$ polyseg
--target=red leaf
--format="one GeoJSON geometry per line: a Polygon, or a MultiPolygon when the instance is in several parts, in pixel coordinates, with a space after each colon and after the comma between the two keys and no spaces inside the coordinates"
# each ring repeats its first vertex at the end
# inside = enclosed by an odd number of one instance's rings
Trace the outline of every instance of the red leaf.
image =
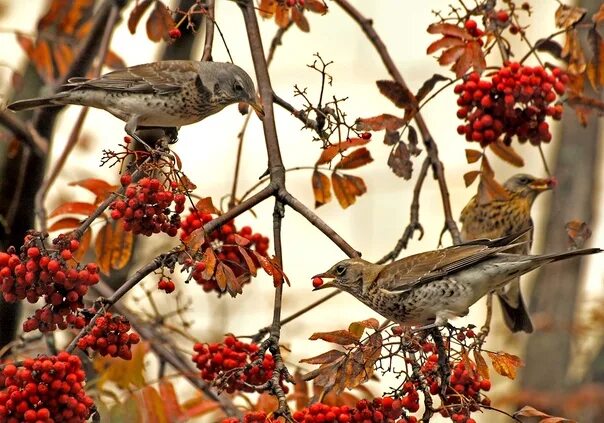
{"type": "Polygon", "coordinates": [[[352,169],[360,167],[373,161],[369,151],[364,146],[352,152],[348,155],[342,158],[340,162],[336,164],[335,169],[352,169]]]}
{"type": "Polygon", "coordinates": [[[152,4],[152,0],[143,0],[134,7],[131,12],[129,16],[127,25],[130,32],[132,34],[136,33],[136,28],[142,16],[148,7],[152,4]]]}
{"type": "Polygon", "coordinates": [[[69,202],[63,204],[59,206],[49,214],[50,218],[63,214],[77,214],[89,216],[98,208],[94,204],[81,202],[69,202]]]}
{"type": "Polygon", "coordinates": [[[393,102],[398,108],[411,109],[416,107],[417,103],[412,93],[405,87],[396,81],[382,80],[378,80],[376,83],[381,94],[383,95],[393,102]]]}
{"type": "Polygon", "coordinates": [[[453,47],[460,46],[464,46],[465,42],[460,38],[448,37],[444,37],[431,43],[428,47],[426,53],[431,54],[441,49],[445,48],[447,49],[453,47]]]}
{"type": "Polygon", "coordinates": [[[311,180],[315,202],[315,209],[331,201],[331,184],[329,178],[325,175],[317,170],[315,170],[312,175],[312,180],[311,180]]]}
{"type": "Polygon", "coordinates": [[[163,39],[166,40],[170,40],[169,30],[175,27],[175,23],[167,7],[160,1],[155,1],[155,7],[147,20],[146,27],[148,38],[152,41],[157,42],[163,39]]]}
{"type": "Polygon", "coordinates": [[[311,335],[310,340],[318,340],[318,339],[334,343],[341,345],[350,345],[358,343],[358,338],[353,334],[346,330],[337,330],[330,332],[317,332],[311,335]]]}
{"type": "Polygon", "coordinates": [[[330,363],[335,361],[347,355],[343,352],[338,350],[333,349],[319,355],[313,357],[299,360],[301,363],[316,364],[321,364],[330,363]]]}
{"type": "Polygon", "coordinates": [[[398,117],[388,114],[384,114],[369,118],[361,118],[357,119],[356,124],[357,130],[362,131],[379,131],[385,129],[389,131],[395,131],[400,128],[405,124],[404,120],[398,117]]]}
{"type": "Polygon", "coordinates": [[[465,29],[449,23],[436,23],[430,25],[427,30],[428,33],[433,34],[441,34],[446,36],[450,36],[460,38],[466,40],[472,40],[473,36],[465,29]]]}
{"type": "Polygon", "coordinates": [[[99,179],[92,178],[88,178],[83,180],[72,182],[67,185],[72,186],[78,186],[88,190],[100,198],[106,198],[107,195],[113,192],[118,188],[116,185],[112,185],[103,180],[99,179]]]}
{"type": "Polygon", "coordinates": [[[329,163],[338,153],[341,153],[352,147],[365,145],[370,141],[365,139],[359,138],[352,138],[345,141],[341,141],[326,148],[322,151],[321,155],[315,164],[318,165],[329,163]]]}

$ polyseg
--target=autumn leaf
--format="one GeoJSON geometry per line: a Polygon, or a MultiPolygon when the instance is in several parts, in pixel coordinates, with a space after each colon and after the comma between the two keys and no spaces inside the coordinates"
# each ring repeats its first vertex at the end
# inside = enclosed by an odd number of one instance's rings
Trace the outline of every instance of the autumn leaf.
{"type": "Polygon", "coordinates": [[[74,260],[78,261],[82,261],[90,245],[92,237],[92,231],[89,227],[84,233],[79,240],[79,246],[76,251],[73,252],[73,256],[74,260]]]}
{"type": "Polygon", "coordinates": [[[604,41],[600,35],[596,28],[591,28],[588,32],[588,39],[593,53],[592,58],[587,65],[586,72],[588,78],[592,86],[595,90],[604,85],[604,41]]]}
{"type": "Polygon", "coordinates": [[[195,205],[195,209],[200,213],[205,214],[209,214],[220,215],[223,213],[214,206],[213,202],[211,197],[204,197],[199,199],[195,205]]]}
{"type": "Polygon", "coordinates": [[[410,159],[410,154],[406,144],[403,142],[399,142],[396,148],[393,149],[389,156],[387,163],[391,170],[398,176],[408,180],[411,178],[412,174],[413,165],[410,159]]]}
{"type": "Polygon", "coordinates": [[[340,141],[339,143],[331,145],[323,150],[315,165],[319,165],[328,163],[339,153],[344,153],[348,148],[360,146],[367,144],[370,141],[365,139],[359,138],[351,138],[345,141],[340,141]]]}
{"type": "Polygon", "coordinates": [[[309,32],[310,30],[309,24],[308,21],[304,15],[301,10],[300,11],[297,7],[293,7],[291,10],[291,18],[292,20],[301,31],[305,32],[309,32]]]}
{"type": "Polygon", "coordinates": [[[520,167],[524,166],[524,161],[522,157],[515,151],[513,147],[507,145],[499,139],[489,144],[489,148],[500,158],[513,166],[520,167]]]}
{"type": "Polygon", "coordinates": [[[513,414],[515,418],[522,416],[523,417],[541,417],[540,423],[552,423],[571,422],[572,420],[560,417],[553,416],[536,409],[533,407],[527,405],[513,414]]]}
{"type": "Polygon", "coordinates": [[[477,196],[478,200],[478,204],[482,205],[487,204],[491,202],[496,200],[500,201],[504,201],[508,199],[509,195],[505,189],[495,180],[493,176],[482,172],[478,188],[478,192],[477,196]]]}
{"type": "Polygon", "coordinates": [[[555,23],[558,28],[565,29],[571,27],[583,19],[587,11],[586,9],[574,6],[569,6],[561,3],[555,13],[555,23]]]}
{"type": "Polygon", "coordinates": [[[186,417],[179,403],[177,395],[173,384],[169,381],[165,380],[161,380],[159,384],[159,392],[161,396],[164,408],[165,414],[169,422],[184,422],[186,417]]]}
{"type": "Polygon", "coordinates": [[[144,13],[152,3],[152,0],[144,0],[137,3],[130,13],[127,24],[129,30],[132,35],[136,32],[136,28],[141,18],[144,13]]]}
{"type": "Polygon", "coordinates": [[[132,256],[134,241],[133,232],[125,231],[121,222],[107,222],[97,235],[95,242],[95,251],[99,267],[103,273],[110,274],[112,270],[118,270],[122,269],[129,263],[132,256]]]}
{"type": "Polygon", "coordinates": [[[574,249],[583,248],[584,244],[591,236],[592,232],[588,225],[584,222],[579,220],[571,220],[565,224],[565,228],[568,236],[568,241],[569,247],[574,249]]]}
{"type": "Polygon", "coordinates": [[[126,68],[126,64],[125,62],[118,54],[111,50],[108,50],[104,60],[104,65],[112,69],[122,69],[126,68]]]}
{"type": "Polygon", "coordinates": [[[155,6],[146,23],[146,29],[148,38],[152,41],[157,42],[163,40],[170,40],[169,30],[175,27],[175,23],[167,7],[160,1],[156,1],[155,6]]]}
{"type": "Polygon", "coordinates": [[[242,289],[241,284],[231,268],[222,262],[218,262],[217,269],[216,267],[215,277],[219,287],[224,291],[225,289],[234,298],[237,294],[242,294],[242,289]]]}
{"type": "Polygon", "coordinates": [[[275,21],[277,25],[281,28],[284,28],[288,26],[290,20],[289,15],[289,9],[285,4],[277,3],[275,11],[275,21]]]}
{"type": "Polygon", "coordinates": [[[362,178],[351,175],[340,175],[333,171],[331,181],[335,195],[341,207],[345,209],[356,202],[356,197],[366,193],[366,186],[362,178]]]}
{"type": "Polygon", "coordinates": [[[598,11],[592,15],[592,20],[595,24],[602,23],[600,22],[604,21],[604,2],[600,7],[598,11]]]}
{"type": "Polygon", "coordinates": [[[485,360],[480,351],[474,349],[473,353],[474,357],[474,361],[475,361],[478,374],[484,379],[490,379],[489,369],[487,365],[485,360]]]}
{"type": "Polygon", "coordinates": [[[154,387],[150,385],[142,387],[142,390],[136,391],[135,395],[138,397],[139,403],[144,414],[143,419],[146,423],[169,423],[165,410],[162,398],[154,387]]]}
{"type": "Polygon", "coordinates": [[[118,402],[112,406],[109,412],[109,418],[107,421],[114,423],[122,423],[137,422],[141,421],[142,417],[140,408],[136,398],[134,394],[129,394],[123,402],[118,402]]]}
{"type": "Polygon", "coordinates": [[[354,344],[358,342],[359,338],[350,332],[346,330],[335,330],[337,331],[325,332],[317,332],[311,335],[310,340],[318,340],[318,339],[334,343],[345,346],[354,344]]]}
{"type": "Polygon", "coordinates": [[[386,130],[385,133],[384,139],[383,141],[385,145],[387,145],[391,146],[401,141],[400,134],[398,131],[392,131],[386,130]]]}
{"type": "Polygon", "coordinates": [[[295,409],[300,410],[309,405],[310,399],[308,384],[303,378],[302,374],[299,367],[296,367],[296,370],[293,376],[294,380],[293,392],[288,398],[288,400],[295,400],[295,409]]]}
{"type": "Polygon", "coordinates": [[[66,229],[75,229],[80,226],[81,220],[75,218],[68,217],[62,218],[56,221],[48,228],[48,232],[52,232],[61,230],[66,229]]]}
{"type": "Polygon", "coordinates": [[[421,102],[434,88],[438,82],[447,81],[451,81],[451,79],[446,77],[439,74],[433,74],[433,76],[423,83],[423,84],[418,91],[416,98],[417,102],[421,102]]]}
{"type": "Polygon", "coordinates": [[[207,247],[203,255],[201,262],[205,263],[205,269],[201,272],[201,277],[206,280],[210,280],[214,274],[216,268],[217,260],[215,253],[211,247],[207,247]]]}
{"type": "Polygon", "coordinates": [[[383,80],[378,80],[376,83],[381,94],[383,95],[393,102],[397,107],[407,109],[412,109],[417,107],[417,103],[412,93],[405,87],[401,84],[395,81],[383,80]]]}
{"type": "Polygon", "coordinates": [[[245,248],[244,248],[240,246],[239,245],[238,250],[242,257],[243,257],[249,272],[252,276],[256,276],[257,274],[257,269],[255,264],[250,256],[247,252],[245,248]]]}
{"type": "Polygon", "coordinates": [[[469,164],[473,163],[479,160],[482,156],[482,152],[481,152],[477,150],[469,149],[465,149],[466,159],[469,164]]]}
{"type": "Polygon", "coordinates": [[[446,36],[458,38],[464,40],[472,40],[473,38],[465,28],[461,28],[456,25],[448,23],[435,23],[428,26],[427,32],[431,34],[440,34],[446,36]]]}
{"type": "Polygon", "coordinates": [[[315,202],[315,209],[331,201],[331,184],[328,176],[322,173],[317,170],[315,170],[312,175],[312,179],[311,180],[315,202]]]}
{"type": "Polygon", "coordinates": [[[374,318],[370,318],[362,321],[354,322],[349,325],[348,331],[360,339],[366,329],[370,328],[378,331],[379,326],[379,322],[374,318]]]}
{"type": "Polygon", "coordinates": [[[372,162],[373,158],[371,157],[370,152],[366,148],[362,147],[353,151],[348,155],[342,158],[339,163],[337,163],[334,169],[354,169],[365,165],[372,162]]]}
{"type": "Polygon", "coordinates": [[[481,173],[480,171],[469,171],[463,175],[464,181],[466,187],[469,187],[481,173]]]}
{"type": "Polygon", "coordinates": [[[374,117],[368,118],[358,118],[355,124],[358,131],[378,131],[386,129],[388,131],[395,131],[400,128],[405,124],[404,120],[400,118],[393,115],[387,114],[383,114],[374,117]]]}
{"type": "Polygon", "coordinates": [[[327,13],[328,9],[328,6],[321,0],[305,0],[304,5],[305,9],[307,9],[315,13],[323,14],[327,13]]]}
{"type": "Polygon", "coordinates": [[[140,388],[146,385],[144,374],[144,357],[149,348],[147,342],[141,342],[132,348],[132,360],[124,360],[120,358],[104,357],[98,357],[93,360],[93,365],[99,376],[96,384],[100,390],[106,382],[112,382],[122,389],[127,389],[132,386],[140,388]]]}
{"type": "Polygon", "coordinates": [[[314,364],[322,364],[331,363],[342,358],[346,355],[343,351],[333,349],[326,352],[313,357],[299,360],[301,363],[314,364]]]}
{"type": "Polygon", "coordinates": [[[494,370],[501,375],[509,378],[513,380],[516,378],[517,370],[519,367],[523,367],[524,365],[523,361],[518,357],[514,355],[503,352],[487,352],[488,356],[491,358],[494,370]]]}
{"type": "Polygon", "coordinates": [[[50,218],[55,217],[62,214],[75,214],[88,216],[95,212],[97,208],[94,204],[82,202],[68,202],[59,206],[50,213],[49,216],[50,218]]]}
{"type": "Polygon", "coordinates": [[[83,188],[89,191],[94,194],[97,198],[94,204],[96,204],[104,200],[109,195],[118,189],[118,186],[109,184],[109,183],[103,180],[94,178],[89,178],[83,180],[72,182],[67,185],[72,186],[78,186],[83,188]]]}

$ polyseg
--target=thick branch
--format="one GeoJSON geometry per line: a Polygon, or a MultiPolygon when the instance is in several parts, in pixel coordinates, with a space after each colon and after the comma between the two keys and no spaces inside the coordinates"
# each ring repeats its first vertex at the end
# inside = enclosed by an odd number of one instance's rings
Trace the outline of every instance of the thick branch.
{"type": "Polygon", "coordinates": [[[14,114],[4,110],[0,112],[0,124],[10,130],[16,137],[20,141],[29,147],[36,156],[44,156],[48,154],[48,141],[39,135],[34,129],[29,127],[14,114]]]}
{"type": "Polygon", "coordinates": [[[205,35],[203,51],[201,61],[207,61],[212,60],[212,50],[214,35],[214,24],[215,0],[206,0],[206,8],[207,12],[204,18],[205,20],[205,35]]]}

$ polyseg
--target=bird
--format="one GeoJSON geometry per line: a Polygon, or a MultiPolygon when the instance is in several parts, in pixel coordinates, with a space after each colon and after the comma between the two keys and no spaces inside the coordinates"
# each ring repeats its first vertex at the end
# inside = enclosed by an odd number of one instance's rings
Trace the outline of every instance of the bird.
{"type": "MultiPolygon", "coordinates": [[[[555,178],[539,178],[526,174],[516,174],[508,179],[503,185],[508,199],[494,200],[484,204],[480,204],[478,197],[474,196],[463,209],[460,216],[462,241],[467,241],[483,238],[497,238],[516,233],[526,228],[530,228],[522,240],[529,241],[507,251],[508,253],[529,254],[533,235],[533,222],[531,216],[531,208],[537,196],[541,193],[551,189],[555,186],[555,178]]],[[[530,334],[533,330],[533,325],[520,289],[519,278],[515,278],[497,292],[506,326],[513,332],[523,331],[530,334]]]]}
{"type": "Polygon", "coordinates": [[[504,286],[511,280],[548,263],[604,251],[598,248],[589,248],[551,254],[539,255],[516,254],[507,252],[524,241],[517,241],[525,235],[524,231],[516,234],[492,240],[480,239],[445,248],[412,255],[387,264],[374,264],[361,258],[346,259],[335,264],[328,270],[312,278],[332,278],[314,289],[337,288],[347,292],[386,318],[402,326],[410,327],[415,326],[415,331],[448,325],[449,319],[467,315],[469,307],[485,295],[504,286]]]}
{"type": "Polygon", "coordinates": [[[90,79],[78,77],[69,79],[61,88],[59,92],[50,96],[16,101],[7,106],[9,110],[18,111],[42,107],[56,106],[72,104],[92,107],[105,110],[126,123],[125,130],[127,134],[138,140],[135,131],[140,127],[168,128],[175,132],[182,126],[192,124],[220,111],[230,104],[241,102],[248,104],[263,118],[264,113],[261,105],[256,99],[256,91],[252,79],[242,68],[230,63],[183,60],[167,60],[142,64],[111,72],[94,79],[90,79]]]}

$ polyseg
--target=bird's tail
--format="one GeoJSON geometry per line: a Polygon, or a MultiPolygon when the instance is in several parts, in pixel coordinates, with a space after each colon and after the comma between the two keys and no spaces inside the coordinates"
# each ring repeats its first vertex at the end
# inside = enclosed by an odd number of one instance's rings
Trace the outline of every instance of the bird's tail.
{"type": "Polygon", "coordinates": [[[7,108],[13,111],[19,111],[32,109],[42,107],[47,107],[60,105],[65,104],[59,100],[68,95],[66,91],[61,93],[58,93],[52,96],[21,100],[12,103],[7,106],[7,108]]]}
{"type": "Polygon", "coordinates": [[[579,249],[560,253],[555,253],[543,255],[539,256],[539,259],[544,261],[553,262],[567,259],[572,257],[593,254],[599,253],[604,251],[603,249],[597,248],[587,248],[583,249],[579,249]]]}

